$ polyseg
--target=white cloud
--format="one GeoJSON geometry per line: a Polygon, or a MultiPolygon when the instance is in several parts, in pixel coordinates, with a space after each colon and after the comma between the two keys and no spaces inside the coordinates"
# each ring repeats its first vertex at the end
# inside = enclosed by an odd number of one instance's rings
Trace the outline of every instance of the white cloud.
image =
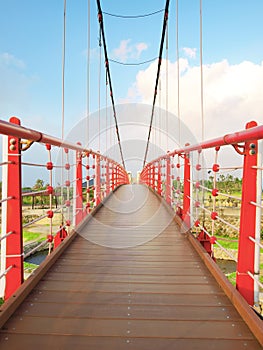
{"type": "Polygon", "coordinates": [[[146,50],[147,50],[148,46],[146,43],[142,42],[137,44],[136,43],[135,47],[137,51],[136,53],[136,57],[138,58],[140,57],[142,52],[146,50]]]}
{"type": "Polygon", "coordinates": [[[132,50],[131,46],[129,46],[129,44],[131,40],[129,39],[125,40],[122,40],[119,47],[113,50],[113,54],[114,58],[121,60],[122,62],[126,62],[129,54],[132,50]]]}
{"type": "MultiPolygon", "coordinates": [[[[263,109],[262,90],[263,92],[263,64],[256,64],[246,61],[236,65],[232,65],[226,60],[203,66],[203,71],[205,138],[207,139],[244,129],[247,121],[256,120],[259,124],[262,123],[263,109]]],[[[180,59],[180,107],[181,121],[189,127],[198,140],[201,140],[201,98],[200,67],[190,65],[187,59],[180,59]]],[[[141,70],[137,75],[135,84],[130,88],[127,100],[131,101],[134,96],[142,103],[146,103],[151,104],[153,100],[154,89],[157,67],[157,62],[153,62],[143,71],[141,70]]],[[[177,62],[173,63],[168,61],[168,75],[169,79],[168,94],[168,108],[170,112],[177,114],[177,62]]],[[[163,59],[161,75],[161,92],[158,89],[158,95],[161,93],[161,108],[165,108],[166,104],[166,74],[165,70],[166,64],[163,59]]],[[[160,97],[157,96],[156,102],[158,107],[160,97]]]]}
{"type": "Polygon", "coordinates": [[[146,43],[142,42],[134,44],[131,43],[131,39],[121,40],[119,47],[113,50],[112,55],[114,59],[117,59],[125,63],[129,59],[135,59],[135,60],[139,59],[143,51],[147,50],[148,46],[146,43]]]}
{"type": "Polygon", "coordinates": [[[183,51],[187,58],[188,57],[192,59],[195,59],[196,57],[196,53],[197,49],[195,48],[189,48],[185,47],[184,46],[183,51]]]}
{"type": "Polygon", "coordinates": [[[25,67],[25,63],[21,60],[12,55],[12,54],[6,52],[1,54],[0,55],[0,65],[5,66],[14,67],[22,69],[26,68],[25,67]]]}

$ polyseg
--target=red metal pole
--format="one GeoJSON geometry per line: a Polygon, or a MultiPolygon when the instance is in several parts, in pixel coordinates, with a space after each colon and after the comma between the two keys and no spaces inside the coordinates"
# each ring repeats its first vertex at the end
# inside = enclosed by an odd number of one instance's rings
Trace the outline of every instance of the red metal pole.
{"type": "Polygon", "coordinates": [[[106,160],[106,165],[105,163],[106,170],[105,168],[106,174],[106,180],[105,178],[106,184],[106,197],[110,192],[110,181],[109,166],[109,162],[110,161],[106,160]]]}
{"type": "Polygon", "coordinates": [[[190,196],[191,192],[190,175],[190,163],[189,154],[185,154],[184,159],[184,186],[183,205],[183,215],[182,217],[187,228],[190,228],[190,196]]]}
{"type": "MultiPolygon", "coordinates": [[[[242,192],[242,197],[240,219],[240,225],[237,268],[236,287],[250,305],[254,305],[254,280],[248,275],[248,271],[254,274],[254,265],[255,247],[253,242],[248,238],[251,237],[255,239],[256,221],[256,206],[250,203],[252,202],[256,202],[257,188],[256,190],[257,178],[257,169],[253,168],[257,165],[258,144],[256,140],[245,142],[243,171],[242,192]]],[[[256,122],[251,122],[246,125],[246,130],[257,126],[256,122]]]]}
{"type": "Polygon", "coordinates": [[[95,160],[96,163],[95,168],[95,205],[97,206],[101,201],[101,180],[100,157],[99,155],[96,155],[95,160]]]}
{"type": "MultiPolygon", "coordinates": [[[[5,299],[6,300],[12,295],[23,282],[23,260],[22,217],[22,207],[21,184],[21,160],[20,139],[12,136],[8,136],[8,148],[6,151],[8,155],[7,176],[7,197],[13,197],[6,202],[6,218],[2,218],[6,221],[6,232],[14,232],[6,238],[6,269],[12,266],[6,276],[5,299]]],[[[15,117],[10,118],[10,122],[17,125],[20,125],[20,120],[15,117]]]]}
{"type": "Polygon", "coordinates": [[[171,161],[169,155],[166,160],[166,201],[170,206],[171,204],[171,161]]]}
{"type": "Polygon", "coordinates": [[[116,165],[112,163],[111,167],[112,171],[111,175],[112,179],[112,184],[111,186],[112,192],[115,188],[115,167],[116,165]]]}
{"type": "Polygon", "coordinates": [[[76,185],[75,183],[76,189],[75,208],[75,225],[78,225],[81,221],[83,217],[83,207],[82,188],[82,153],[79,151],[77,151],[76,154],[76,185]]]}
{"type": "Polygon", "coordinates": [[[160,196],[162,191],[161,175],[161,162],[159,159],[158,166],[158,172],[157,187],[157,191],[160,196]]]}

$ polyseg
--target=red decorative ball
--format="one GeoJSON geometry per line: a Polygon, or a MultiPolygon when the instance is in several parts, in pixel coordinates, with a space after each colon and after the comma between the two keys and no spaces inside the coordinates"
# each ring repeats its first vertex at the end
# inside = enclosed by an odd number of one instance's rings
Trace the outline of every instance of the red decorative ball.
{"type": "Polygon", "coordinates": [[[217,240],[215,236],[211,236],[210,238],[210,242],[211,244],[215,244],[217,240]]]}
{"type": "Polygon", "coordinates": [[[198,201],[195,202],[195,207],[198,208],[200,207],[200,202],[198,201]]]}
{"type": "Polygon", "coordinates": [[[47,235],[47,241],[48,243],[52,243],[54,238],[52,234],[48,234],[50,235],[47,235]]]}
{"type": "Polygon", "coordinates": [[[47,150],[51,150],[51,145],[50,144],[46,144],[46,148],[47,150]]]}
{"type": "Polygon", "coordinates": [[[199,227],[200,223],[199,219],[198,221],[197,219],[194,224],[196,226],[194,227],[199,227]]]}
{"type": "Polygon", "coordinates": [[[65,203],[66,207],[70,207],[70,200],[66,200],[65,203]]]}
{"type": "Polygon", "coordinates": [[[199,171],[201,170],[201,164],[197,164],[196,166],[196,170],[199,171]]]}
{"type": "Polygon", "coordinates": [[[212,196],[214,196],[214,197],[218,196],[218,189],[214,188],[212,191],[212,196]]]}
{"type": "Polygon", "coordinates": [[[66,220],[66,226],[70,226],[71,225],[71,221],[70,220],[66,220]]]}
{"type": "Polygon", "coordinates": [[[48,162],[46,163],[46,167],[48,170],[52,170],[53,168],[53,163],[52,162],[48,162]]]}
{"type": "Polygon", "coordinates": [[[68,180],[65,181],[65,186],[68,187],[70,186],[70,181],[68,180]]]}
{"type": "Polygon", "coordinates": [[[218,172],[220,168],[219,164],[214,164],[212,168],[212,169],[214,172],[218,172]]]}
{"type": "Polygon", "coordinates": [[[64,151],[67,155],[69,151],[68,148],[64,148],[64,151]]]}
{"type": "Polygon", "coordinates": [[[68,170],[70,169],[70,164],[68,163],[65,164],[65,169],[68,170]]]}
{"type": "Polygon", "coordinates": [[[49,195],[53,194],[53,187],[49,185],[48,187],[47,185],[47,191],[49,195]]]}
{"type": "Polygon", "coordinates": [[[212,220],[216,220],[218,216],[218,213],[216,212],[212,212],[211,214],[211,218],[212,220]]]}
{"type": "Polygon", "coordinates": [[[48,211],[47,212],[47,217],[51,219],[52,217],[53,219],[54,213],[52,210],[50,210],[48,211]]]}
{"type": "Polygon", "coordinates": [[[195,186],[198,190],[200,187],[200,182],[196,182],[195,185],[195,186]]]}

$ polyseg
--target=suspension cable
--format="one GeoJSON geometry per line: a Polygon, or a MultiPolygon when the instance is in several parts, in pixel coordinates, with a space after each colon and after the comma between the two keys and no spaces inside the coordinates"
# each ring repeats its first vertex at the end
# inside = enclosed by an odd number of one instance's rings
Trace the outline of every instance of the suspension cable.
{"type": "Polygon", "coordinates": [[[157,74],[155,85],[153,102],[151,116],[149,129],[147,141],[145,154],[143,163],[143,167],[144,167],[146,162],[149,146],[150,139],[152,127],[154,112],[156,99],[158,84],[160,74],[160,70],[162,59],[163,48],[166,30],[168,20],[168,16],[169,6],[170,0],[166,0],[166,4],[165,9],[163,23],[162,33],[160,46],[158,63],[157,74]]]}
{"type": "MultiPolygon", "coordinates": [[[[200,88],[201,92],[200,97],[201,101],[201,139],[203,143],[204,141],[205,134],[204,119],[204,110],[203,91],[203,38],[202,19],[202,0],[200,0],[200,50],[200,88]]],[[[204,155],[202,152],[202,184],[204,185],[205,174],[204,165],[204,155]]],[[[202,199],[204,202],[205,192],[204,194],[204,190],[202,187],[202,199]]],[[[203,210],[203,220],[205,220],[205,210],[203,210]]]]}
{"type": "Polygon", "coordinates": [[[115,63],[120,65],[129,66],[137,66],[142,65],[153,62],[154,61],[159,57],[155,57],[153,58],[145,61],[134,63],[136,62],[131,63],[127,63],[118,61],[113,59],[109,59],[110,62],[115,63]]]}
{"type": "Polygon", "coordinates": [[[88,0],[88,10],[87,17],[88,15],[87,26],[87,71],[87,75],[86,80],[87,78],[86,85],[86,95],[87,93],[86,100],[87,98],[86,105],[86,143],[88,148],[89,138],[89,123],[90,103],[90,17],[91,19],[90,12],[90,0],[88,0]]]}
{"type": "Polygon", "coordinates": [[[100,0],[97,0],[98,14],[99,25],[100,25],[102,37],[104,51],[105,61],[105,66],[108,78],[108,80],[110,91],[111,100],[112,104],[113,114],[115,122],[116,133],[120,152],[122,164],[124,169],[125,169],[125,165],[122,148],[121,144],[119,131],[116,113],[115,103],[114,101],[113,90],[110,72],[108,56],[104,29],[103,20],[103,16],[101,8],[100,0]]]}
{"type": "Polygon", "coordinates": [[[179,52],[179,22],[178,24],[179,19],[179,15],[178,10],[179,12],[179,8],[178,4],[179,0],[176,0],[176,46],[177,66],[177,107],[178,127],[178,140],[180,147],[181,145],[181,125],[180,106],[180,71],[179,52]]]}
{"type": "Polygon", "coordinates": [[[169,56],[169,45],[168,40],[169,42],[168,33],[168,25],[167,23],[166,38],[166,131],[165,129],[166,135],[166,151],[168,151],[168,132],[169,128],[168,111],[169,102],[168,98],[169,82],[168,78],[169,76],[168,72],[169,66],[168,62],[169,56]]]}
{"type": "Polygon", "coordinates": [[[147,17],[160,13],[164,11],[164,9],[161,9],[150,13],[139,15],[124,15],[114,14],[106,12],[103,11],[103,14],[113,17],[128,19],[132,19],[143,18],[147,17]]]}
{"type": "Polygon", "coordinates": [[[65,57],[66,39],[66,0],[64,0],[64,5],[63,24],[63,35],[62,54],[62,118],[61,133],[61,137],[63,141],[64,139],[64,116],[65,98],[65,57]]]}
{"type": "Polygon", "coordinates": [[[202,134],[202,143],[204,140],[204,112],[203,93],[203,41],[202,18],[202,0],[200,0],[200,74],[201,92],[201,116],[202,134]]]}
{"type": "Polygon", "coordinates": [[[102,48],[101,37],[101,28],[100,26],[99,35],[99,62],[98,79],[98,149],[100,152],[100,129],[101,111],[101,65],[102,55],[102,51],[101,46],[102,48]]]}
{"type": "MultiPolygon", "coordinates": [[[[66,0],[64,0],[63,22],[63,35],[62,56],[62,117],[61,134],[61,138],[63,142],[64,140],[65,118],[65,61],[66,41],[66,7],[67,5],[66,0]]],[[[64,177],[63,171],[61,168],[61,214],[62,220],[60,221],[63,221],[63,209],[64,209],[62,205],[63,199],[63,195],[64,185],[63,187],[64,177]]],[[[62,151],[61,153],[61,164],[63,167],[64,159],[64,155],[62,151]]]]}

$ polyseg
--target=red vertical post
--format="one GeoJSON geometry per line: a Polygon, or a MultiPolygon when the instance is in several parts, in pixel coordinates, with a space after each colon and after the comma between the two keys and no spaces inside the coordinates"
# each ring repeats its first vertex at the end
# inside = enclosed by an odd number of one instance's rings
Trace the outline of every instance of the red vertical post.
{"type": "Polygon", "coordinates": [[[97,206],[101,201],[101,177],[100,160],[100,155],[96,155],[95,160],[95,195],[95,205],[97,206]]]}
{"type": "Polygon", "coordinates": [[[166,201],[170,206],[171,204],[171,161],[169,156],[167,156],[166,161],[166,201]]]}
{"type": "Polygon", "coordinates": [[[120,170],[118,164],[116,168],[117,180],[117,186],[121,185],[120,184],[120,170]]]}
{"type": "Polygon", "coordinates": [[[109,166],[109,162],[110,161],[106,160],[106,165],[105,163],[106,170],[105,168],[106,174],[106,180],[105,178],[106,184],[106,197],[109,193],[110,191],[110,179],[109,166]]]}
{"type": "MultiPolygon", "coordinates": [[[[6,238],[6,269],[12,266],[6,275],[5,294],[5,300],[7,300],[17,289],[23,282],[23,260],[22,217],[22,207],[21,184],[21,158],[20,139],[12,136],[8,136],[8,147],[6,151],[8,155],[7,176],[7,197],[11,199],[6,202],[6,218],[1,218],[6,221],[6,232],[14,232],[6,238]]],[[[17,125],[20,125],[20,120],[15,117],[10,118],[10,122],[17,125]]]]}
{"type": "Polygon", "coordinates": [[[112,163],[111,167],[112,171],[111,175],[112,181],[112,187],[111,185],[112,192],[115,188],[115,164],[112,163]]]}
{"type": "Polygon", "coordinates": [[[152,189],[153,187],[153,176],[154,168],[152,163],[149,168],[149,185],[152,189]]]}
{"type": "Polygon", "coordinates": [[[161,161],[159,160],[158,164],[158,168],[157,183],[157,191],[160,196],[162,191],[161,176],[161,161]]]}
{"type": "Polygon", "coordinates": [[[188,229],[189,228],[190,228],[190,202],[191,189],[190,178],[190,161],[189,154],[185,154],[184,159],[184,185],[183,204],[183,215],[182,217],[184,222],[188,229]]]}
{"type": "Polygon", "coordinates": [[[147,186],[150,186],[151,172],[151,167],[148,163],[147,170],[147,186]]]}
{"type": "Polygon", "coordinates": [[[75,206],[75,225],[77,225],[82,221],[83,215],[83,206],[82,187],[82,153],[79,151],[77,151],[76,154],[76,182],[75,186],[76,186],[75,206]]]}
{"type": "Polygon", "coordinates": [[[156,191],[157,190],[156,175],[156,165],[157,164],[153,163],[153,190],[156,191]]]}
{"type": "MultiPolygon", "coordinates": [[[[257,169],[253,168],[257,165],[258,141],[251,141],[249,142],[245,142],[244,156],[242,190],[242,196],[240,218],[239,244],[238,249],[237,277],[236,278],[236,287],[250,305],[254,305],[254,280],[248,275],[248,271],[254,274],[254,268],[255,246],[253,242],[248,238],[251,237],[255,239],[256,223],[256,206],[250,203],[252,202],[256,202],[257,190],[257,169]]],[[[248,129],[258,125],[256,122],[251,122],[246,125],[246,129],[248,129]]]]}

